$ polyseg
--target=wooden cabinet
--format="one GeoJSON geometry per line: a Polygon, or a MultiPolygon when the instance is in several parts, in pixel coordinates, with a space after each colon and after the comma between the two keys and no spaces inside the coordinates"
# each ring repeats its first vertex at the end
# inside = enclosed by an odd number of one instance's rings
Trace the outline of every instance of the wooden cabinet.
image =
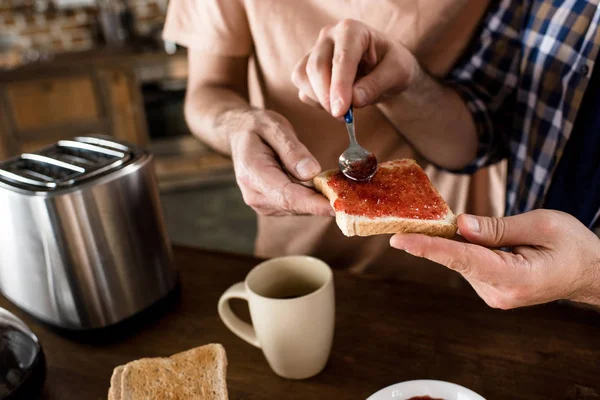
{"type": "Polygon", "coordinates": [[[114,136],[119,139],[143,146],[148,143],[143,107],[139,88],[133,72],[127,68],[93,67],[87,70],[69,73],[61,71],[40,78],[39,76],[0,83],[0,160],[24,152],[33,151],[62,139],[89,134],[102,134],[114,136]]]}
{"type": "Polygon", "coordinates": [[[123,140],[143,146],[147,145],[148,139],[144,111],[139,87],[132,71],[127,71],[115,69],[105,69],[98,72],[105,95],[105,99],[110,120],[110,126],[111,134],[117,138],[123,140]]]}
{"type": "Polygon", "coordinates": [[[91,75],[83,75],[81,76],[41,79],[10,84],[6,86],[6,97],[13,120],[15,130],[22,135],[33,135],[37,132],[67,124],[93,123],[101,117],[101,113],[94,88],[94,84],[91,75]]]}
{"type": "Polygon", "coordinates": [[[25,152],[32,152],[62,139],[67,139],[78,135],[99,134],[109,135],[147,149],[155,155],[155,164],[161,189],[170,189],[216,181],[233,179],[231,160],[210,150],[190,135],[154,138],[149,137],[141,85],[159,82],[184,80],[187,76],[187,57],[185,53],[170,55],[163,53],[140,53],[129,51],[100,50],[59,56],[53,61],[25,66],[17,70],[6,72],[0,71],[0,161],[25,152]]]}

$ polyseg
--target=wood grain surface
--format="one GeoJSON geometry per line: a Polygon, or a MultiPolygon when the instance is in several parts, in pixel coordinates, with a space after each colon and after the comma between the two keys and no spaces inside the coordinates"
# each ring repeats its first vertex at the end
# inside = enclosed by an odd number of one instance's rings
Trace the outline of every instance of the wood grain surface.
{"type": "Polygon", "coordinates": [[[47,357],[48,373],[41,399],[63,400],[106,399],[112,370],[116,366],[141,357],[166,356],[206,343],[217,342],[225,346],[228,358],[228,386],[230,399],[362,399],[390,384],[413,379],[442,379],[468,387],[489,399],[599,399],[600,390],[600,314],[562,304],[553,304],[512,311],[491,310],[469,289],[454,289],[361,277],[340,271],[335,274],[336,300],[336,331],[331,358],[325,370],[314,378],[303,381],[283,380],[271,371],[261,352],[239,339],[220,322],[216,309],[218,298],[232,284],[242,280],[246,274],[259,260],[247,257],[175,247],[176,261],[181,273],[181,289],[160,306],[120,326],[94,333],[71,335],[59,334],[21,312],[2,297],[0,305],[21,316],[40,338],[47,357]]]}

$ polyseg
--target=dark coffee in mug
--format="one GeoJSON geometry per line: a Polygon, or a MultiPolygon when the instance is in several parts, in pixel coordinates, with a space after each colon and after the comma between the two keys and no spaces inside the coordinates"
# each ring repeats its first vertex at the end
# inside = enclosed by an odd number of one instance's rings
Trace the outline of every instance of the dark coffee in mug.
{"type": "Polygon", "coordinates": [[[266,297],[274,299],[292,299],[302,297],[310,294],[318,290],[321,285],[301,280],[296,281],[282,282],[266,291],[263,295],[266,297]]]}

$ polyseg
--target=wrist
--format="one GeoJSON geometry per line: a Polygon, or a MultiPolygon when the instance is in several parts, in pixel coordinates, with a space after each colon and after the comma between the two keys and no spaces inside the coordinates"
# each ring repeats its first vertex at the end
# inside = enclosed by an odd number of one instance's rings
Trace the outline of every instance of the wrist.
{"type": "Polygon", "coordinates": [[[570,300],[595,306],[600,308],[600,240],[597,247],[587,263],[584,263],[580,287],[573,295],[570,300]]]}
{"type": "Polygon", "coordinates": [[[415,59],[412,67],[412,71],[407,82],[406,88],[395,95],[384,98],[379,102],[376,105],[398,128],[427,120],[439,109],[437,105],[443,97],[443,87],[423,69],[415,59]]]}
{"type": "Polygon", "coordinates": [[[216,122],[220,132],[225,136],[225,141],[227,145],[227,153],[232,156],[235,149],[235,144],[241,136],[251,133],[257,129],[258,121],[259,118],[257,114],[261,111],[250,106],[232,108],[220,114],[216,122]]]}

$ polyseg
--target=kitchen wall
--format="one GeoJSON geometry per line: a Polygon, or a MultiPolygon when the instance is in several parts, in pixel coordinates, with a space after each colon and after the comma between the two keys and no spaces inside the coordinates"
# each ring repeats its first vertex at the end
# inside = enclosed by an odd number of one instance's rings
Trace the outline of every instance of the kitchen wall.
{"type": "MultiPolygon", "coordinates": [[[[96,7],[85,6],[81,7],[74,6],[68,9],[60,9],[48,0],[0,0],[0,35],[10,35],[18,39],[20,47],[55,52],[63,52],[85,50],[90,49],[102,43],[102,38],[97,20],[98,11],[96,7]]],[[[149,33],[154,27],[162,26],[166,12],[167,0],[128,0],[135,19],[135,28],[138,34],[144,35],[149,33]]]]}

